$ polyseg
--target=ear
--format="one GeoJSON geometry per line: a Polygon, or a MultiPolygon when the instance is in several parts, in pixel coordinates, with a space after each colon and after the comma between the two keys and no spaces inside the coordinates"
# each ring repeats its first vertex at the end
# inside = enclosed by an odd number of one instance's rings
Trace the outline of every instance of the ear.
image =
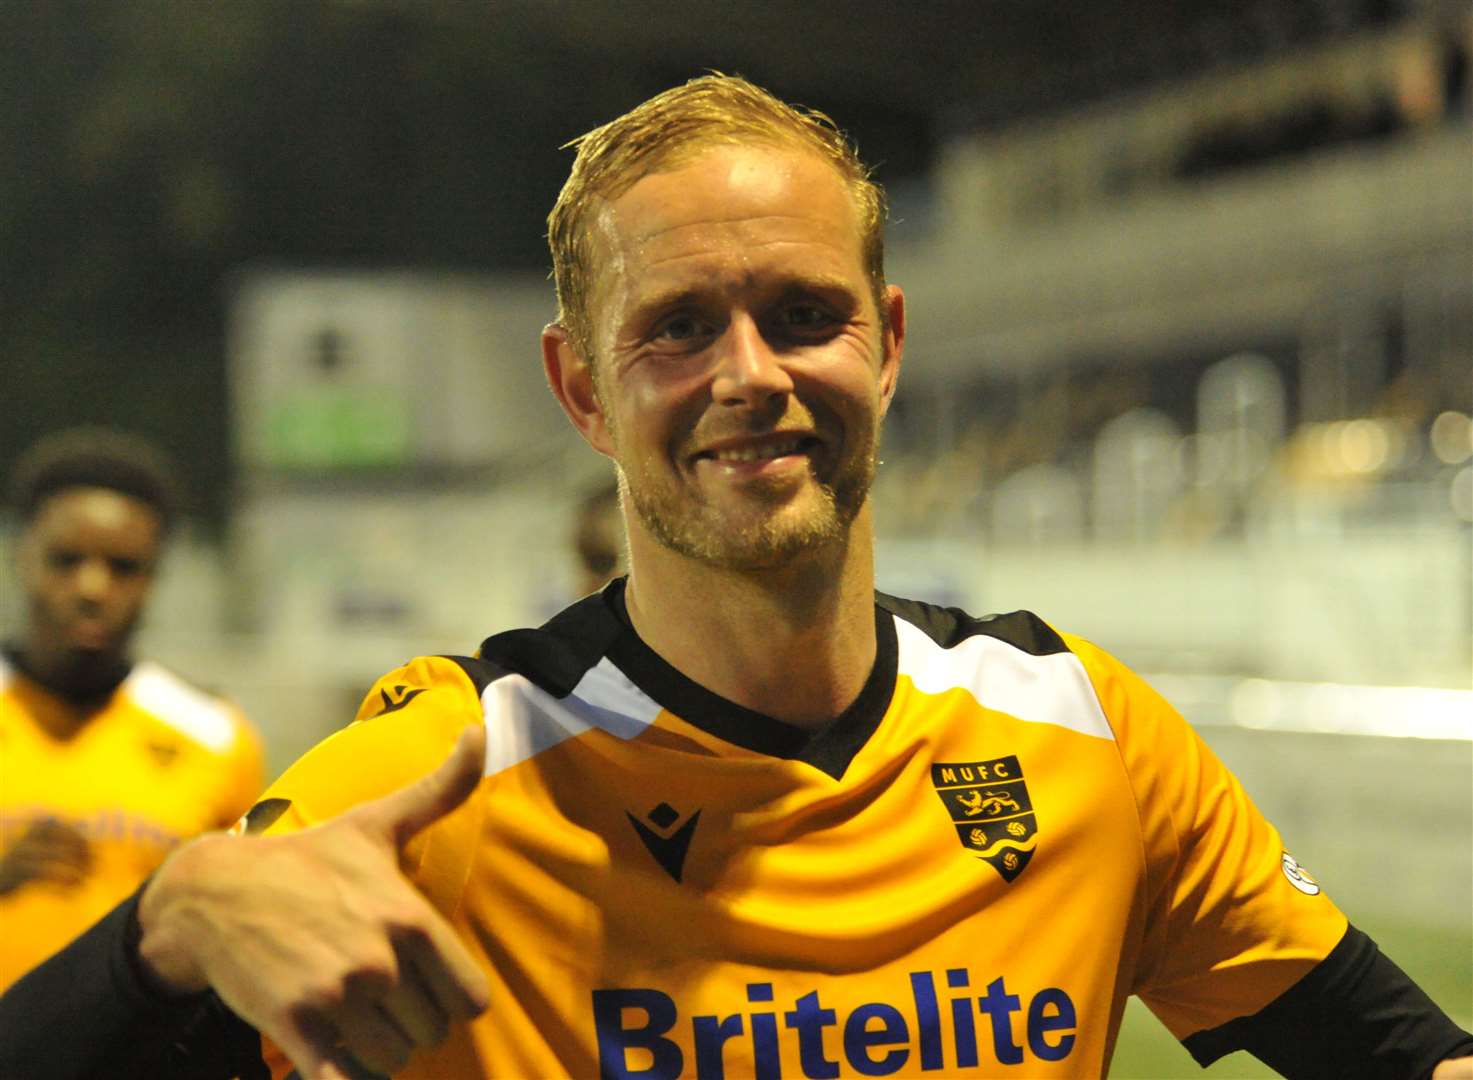
{"type": "Polygon", "coordinates": [[[882,350],[880,376],[881,415],[887,411],[896,388],[904,350],[906,327],[905,298],[902,289],[896,285],[887,285],[883,299],[888,316],[887,327],[882,337],[882,350]]]}
{"type": "Polygon", "coordinates": [[[573,344],[570,334],[563,326],[555,323],[543,327],[541,345],[546,376],[553,394],[574,426],[587,443],[600,453],[610,457],[614,457],[614,448],[603,406],[595,390],[592,367],[580,354],[573,344]]]}

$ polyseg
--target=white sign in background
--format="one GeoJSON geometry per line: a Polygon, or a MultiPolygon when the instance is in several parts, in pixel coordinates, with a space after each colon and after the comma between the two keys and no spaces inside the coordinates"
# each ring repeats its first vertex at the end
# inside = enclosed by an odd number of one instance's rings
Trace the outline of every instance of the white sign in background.
{"type": "Polygon", "coordinates": [[[551,284],[539,276],[480,277],[389,272],[280,272],[252,275],[235,293],[231,314],[232,408],[239,462],[245,470],[350,466],[480,466],[564,435],[542,377],[537,334],[556,309],[551,284]]]}

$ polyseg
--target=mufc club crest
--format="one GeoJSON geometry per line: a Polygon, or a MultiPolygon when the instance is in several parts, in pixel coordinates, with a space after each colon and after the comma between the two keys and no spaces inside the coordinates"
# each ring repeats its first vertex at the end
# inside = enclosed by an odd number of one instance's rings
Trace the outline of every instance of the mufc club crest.
{"type": "Polygon", "coordinates": [[[1018,759],[1012,755],[987,761],[932,763],[931,776],[937,792],[948,812],[962,846],[979,859],[989,863],[1009,884],[1027,867],[1036,847],[1036,819],[1018,759]]]}

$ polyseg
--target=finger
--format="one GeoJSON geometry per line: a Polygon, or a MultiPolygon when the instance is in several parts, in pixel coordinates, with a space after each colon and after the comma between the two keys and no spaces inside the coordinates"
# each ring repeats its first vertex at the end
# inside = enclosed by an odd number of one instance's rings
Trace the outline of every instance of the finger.
{"type": "Polygon", "coordinates": [[[85,869],[69,863],[55,862],[48,862],[35,867],[32,875],[33,879],[46,881],[55,884],[69,887],[78,885],[86,878],[85,869]]]}
{"type": "Polygon", "coordinates": [[[425,936],[406,939],[401,946],[401,970],[412,971],[414,979],[428,994],[440,1011],[453,1023],[471,1019],[485,1011],[490,1001],[490,990],[486,974],[472,958],[448,924],[438,917],[426,923],[425,936]]]}
{"type": "Polygon", "coordinates": [[[400,980],[381,1000],[381,1007],[416,1047],[434,1047],[444,1041],[449,1029],[449,1017],[436,998],[433,990],[425,984],[418,974],[415,962],[404,956],[400,962],[400,980]]]}
{"type": "Polygon", "coordinates": [[[90,848],[85,842],[79,839],[74,843],[66,843],[51,849],[48,854],[58,862],[82,870],[88,869],[92,861],[90,848]]]}
{"type": "Polygon", "coordinates": [[[71,859],[59,856],[55,851],[30,849],[12,853],[10,867],[15,876],[24,881],[34,880],[65,884],[76,884],[82,879],[88,867],[71,859]]]}
{"type": "Polygon", "coordinates": [[[86,840],[70,830],[53,833],[49,832],[32,834],[22,838],[13,849],[17,857],[43,863],[66,864],[85,871],[91,864],[91,850],[86,840]]]}
{"type": "Polygon", "coordinates": [[[475,723],[464,730],[451,753],[439,767],[418,781],[361,808],[356,813],[383,828],[398,846],[402,847],[418,832],[456,808],[474,791],[484,773],[486,735],[484,725],[475,723]]]}
{"type": "Polygon", "coordinates": [[[20,837],[13,846],[13,851],[57,856],[86,850],[86,841],[74,832],[60,827],[54,829],[47,827],[32,829],[20,837]]]}
{"type": "Polygon", "coordinates": [[[335,1027],[324,1022],[312,1020],[278,1030],[273,1026],[262,1026],[260,1030],[289,1058],[302,1080],[353,1080],[351,1073],[337,1062],[341,1052],[337,1048],[338,1035],[335,1027]]]}
{"type": "Polygon", "coordinates": [[[33,826],[28,835],[52,845],[70,845],[86,847],[87,843],[85,836],[76,828],[57,819],[44,819],[33,826]]]}
{"type": "Polygon", "coordinates": [[[375,1003],[364,1003],[338,1016],[337,1025],[339,1029],[343,1048],[359,1063],[376,1073],[390,1074],[403,1068],[408,1061],[413,1047],[408,1037],[388,1015],[375,1003]]]}

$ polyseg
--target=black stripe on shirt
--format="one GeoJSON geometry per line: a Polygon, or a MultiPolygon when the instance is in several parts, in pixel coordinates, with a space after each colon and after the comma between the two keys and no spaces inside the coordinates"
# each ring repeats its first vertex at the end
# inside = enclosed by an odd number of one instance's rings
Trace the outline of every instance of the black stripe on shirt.
{"type": "Polygon", "coordinates": [[[1036,615],[1025,610],[976,618],[959,608],[946,607],[877,593],[877,601],[881,607],[918,628],[940,646],[949,649],[974,636],[983,635],[993,637],[1032,655],[1039,656],[1068,652],[1068,648],[1056,631],[1036,615]]]}
{"type": "Polygon", "coordinates": [[[624,629],[611,610],[606,596],[612,591],[622,591],[623,578],[614,580],[602,593],[586,597],[557,614],[540,628],[510,630],[486,638],[478,651],[478,658],[451,657],[471,678],[479,693],[492,682],[508,673],[519,674],[555,697],[564,697],[571,692],[586,673],[608,653],[613,641],[623,634],[624,629]]]}

